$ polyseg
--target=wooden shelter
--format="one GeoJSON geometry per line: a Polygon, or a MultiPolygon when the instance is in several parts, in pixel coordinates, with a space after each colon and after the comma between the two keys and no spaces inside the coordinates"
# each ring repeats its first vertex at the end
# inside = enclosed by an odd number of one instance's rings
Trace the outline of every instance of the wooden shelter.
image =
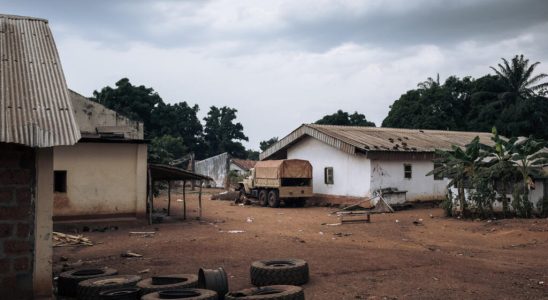
{"type": "Polygon", "coordinates": [[[152,223],[153,199],[153,190],[154,182],[159,181],[167,181],[168,185],[168,202],[167,215],[170,216],[171,196],[171,187],[173,181],[183,181],[183,219],[186,219],[186,185],[187,181],[199,181],[199,194],[198,198],[199,204],[199,217],[201,220],[202,214],[202,186],[204,181],[210,180],[212,178],[172,166],[160,164],[148,164],[148,192],[147,203],[149,218],[149,223],[152,223]]]}

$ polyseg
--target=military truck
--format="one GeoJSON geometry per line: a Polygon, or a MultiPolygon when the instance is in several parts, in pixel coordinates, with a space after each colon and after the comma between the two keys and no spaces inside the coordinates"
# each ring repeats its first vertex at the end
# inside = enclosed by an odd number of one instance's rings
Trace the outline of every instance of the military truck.
{"type": "Polygon", "coordinates": [[[247,197],[256,198],[261,206],[279,207],[282,200],[285,205],[295,204],[293,205],[300,207],[304,206],[307,197],[313,196],[312,181],[312,166],[308,161],[296,159],[287,159],[285,160],[275,160],[259,161],[251,171],[251,175],[239,183],[240,199],[242,202],[247,197]]]}

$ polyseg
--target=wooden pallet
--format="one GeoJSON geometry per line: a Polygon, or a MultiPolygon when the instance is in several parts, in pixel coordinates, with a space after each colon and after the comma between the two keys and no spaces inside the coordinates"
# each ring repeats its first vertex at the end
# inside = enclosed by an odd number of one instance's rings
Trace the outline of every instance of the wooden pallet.
{"type": "Polygon", "coordinates": [[[369,210],[358,210],[354,211],[340,211],[336,213],[339,218],[341,224],[348,223],[370,223],[370,214],[371,214],[369,210]]]}

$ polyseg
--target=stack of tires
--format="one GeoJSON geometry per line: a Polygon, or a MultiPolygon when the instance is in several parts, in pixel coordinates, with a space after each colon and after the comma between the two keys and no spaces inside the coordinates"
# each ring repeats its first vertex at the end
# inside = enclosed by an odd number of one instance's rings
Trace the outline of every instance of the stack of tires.
{"type": "Polygon", "coordinates": [[[226,274],[223,268],[213,269],[200,269],[198,275],[190,274],[175,274],[153,277],[144,279],[136,275],[118,275],[117,270],[109,268],[97,269],[84,269],[65,272],[59,276],[58,285],[58,293],[59,299],[74,298],[84,300],[140,300],[178,299],[191,300],[253,300],[257,299],[270,300],[305,300],[304,292],[301,286],[309,281],[309,269],[306,261],[298,259],[257,260],[251,264],[250,270],[251,282],[256,287],[228,292],[228,283],[226,274]]]}
{"type": "Polygon", "coordinates": [[[266,260],[256,261],[251,264],[250,271],[251,283],[257,287],[229,292],[224,299],[231,300],[253,300],[257,299],[280,300],[305,300],[303,288],[299,286],[309,282],[309,268],[307,262],[301,259],[278,259],[274,260],[266,260]]]}

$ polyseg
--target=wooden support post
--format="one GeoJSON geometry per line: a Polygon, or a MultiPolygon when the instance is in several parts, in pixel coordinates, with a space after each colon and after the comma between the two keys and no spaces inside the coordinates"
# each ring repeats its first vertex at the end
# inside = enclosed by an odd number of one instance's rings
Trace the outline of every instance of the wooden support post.
{"type": "Polygon", "coordinates": [[[202,185],[203,181],[201,180],[200,179],[199,192],[199,198],[198,196],[199,204],[199,218],[201,221],[202,215],[202,185]]]}
{"type": "Polygon", "coordinates": [[[153,185],[150,168],[147,168],[148,174],[148,178],[147,182],[148,188],[147,202],[148,216],[148,221],[149,225],[152,225],[152,215],[153,205],[152,201],[153,193],[153,185]]]}
{"type": "Polygon", "coordinates": [[[183,181],[183,220],[186,220],[186,181],[183,181]]]}
{"type": "Polygon", "coordinates": [[[171,197],[171,181],[168,180],[168,203],[167,212],[167,216],[170,216],[171,197]]]}

